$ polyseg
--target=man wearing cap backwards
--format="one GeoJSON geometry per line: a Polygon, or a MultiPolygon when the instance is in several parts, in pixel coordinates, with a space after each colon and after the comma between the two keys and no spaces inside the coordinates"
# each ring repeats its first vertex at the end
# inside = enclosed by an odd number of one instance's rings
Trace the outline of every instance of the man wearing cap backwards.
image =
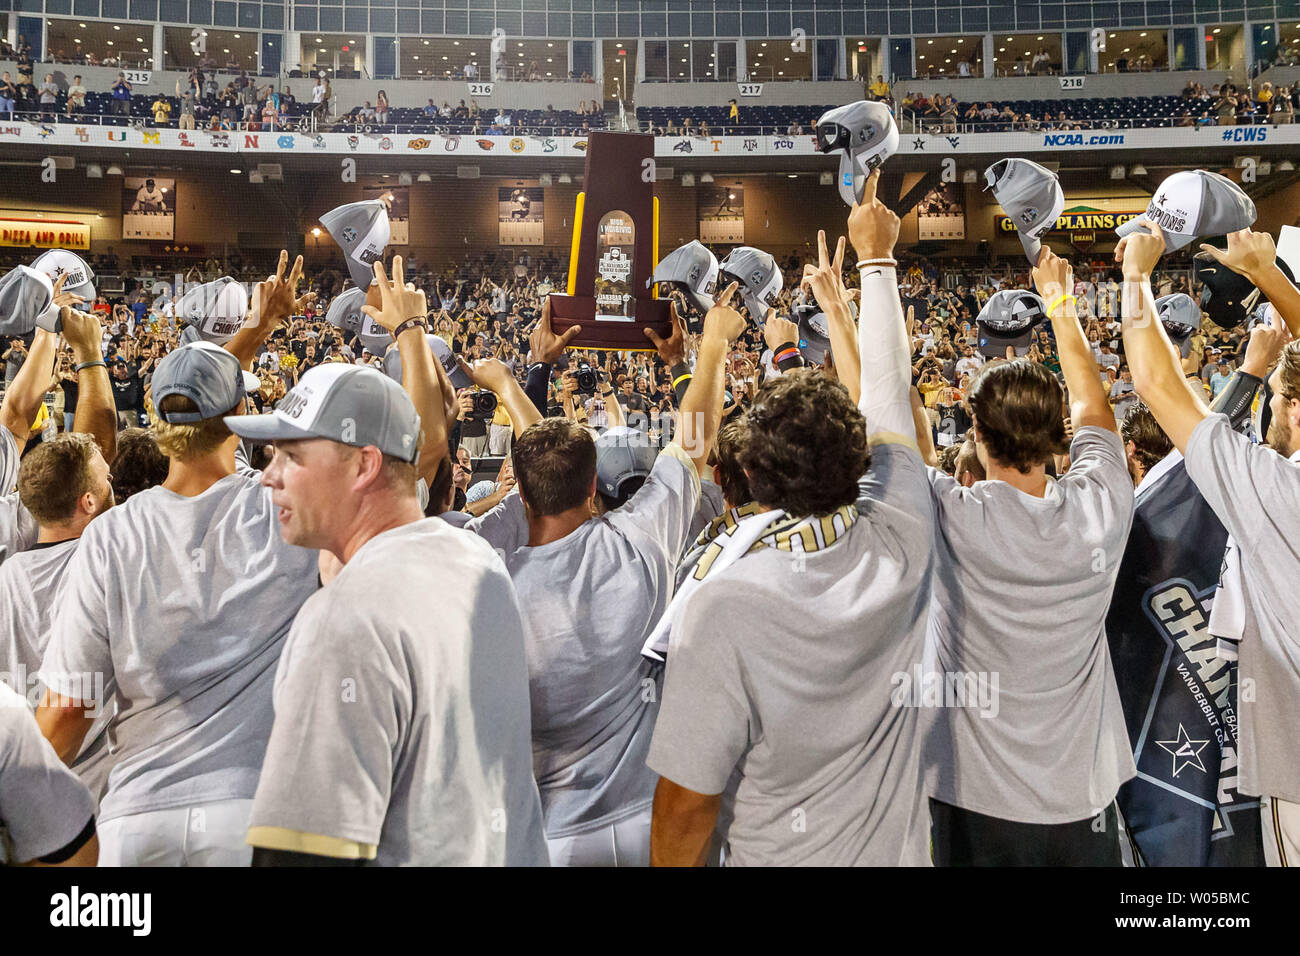
{"type": "MultiPolygon", "coordinates": [[[[1240,738],[1239,792],[1261,798],[1266,859],[1272,865],[1291,865],[1300,859],[1300,748],[1295,731],[1296,714],[1300,712],[1300,595],[1296,587],[1300,517],[1300,341],[1288,343],[1268,381],[1273,394],[1268,406],[1271,417],[1264,448],[1233,430],[1225,416],[1212,413],[1185,382],[1162,324],[1157,320],[1149,278],[1166,245],[1158,227],[1145,220],[1115,248],[1124,273],[1123,317],[1125,346],[1137,390],[1175,446],[1185,455],[1187,472],[1228,531],[1232,539],[1210,618],[1209,631],[1239,654],[1240,738]]],[[[1284,319],[1293,336],[1300,336],[1300,291],[1281,273],[1272,236],[1245,229],[1228,234],[1227,251],[1200,246],[1220,263],[1250,279],[1284,319]]]]}
{"type": "Polygon", "coordinates": [[[936,709],[925,752],[936,865],[1121,865],[1115,794],[1135,770],[1102,624],[1132,518],[1133,492],[1123,447],[1096,361],[1076,317],[1071,269],[1045,246],[1038,252],[1033,277],[1052,323],[1070,401],[1073,440],[1067,443],[1060,384],[1043,366],[1022,358],[983,367],[968,392],[977,454],[988,478],[968,488],[932,468],[929,472],[939,554],[929,624],[930,677],[946,692],[997,680],[997,714],[973,706],[960,695],[936,709]],[[1069,448],[1069,473],[1057,480],[1046,476],[1046,464],[1069,448]]]}
{"type": "MultiPolygon", "coordinates": [[[[730,343],[744,331],[744,320],[727,304],[736,291],[734,282],[706,315],[694,375],[681,403],[681,424],[670,445],[657,456],[649,476],[628,503],[601,514],[596,449],[590,430],[566,419],[543,419],[503,364],[490,360],[471,369],[477,383],[496,392],[507,408],[517,434],[511,455],[518,486],[497,507],[467,525],[503,553],[522,606],[529,662],[534,768],[540,790],[551,862],[556,865],[647,865],[650,855],[650,814],[655,776],[644,764],[659,700],[652,663],[643,659],[639,650],[673,595],[673,570],[687,542],[700,497],[699,469],[707,462],[721,418],[725,363],[730,343]]],[[[564,340],[550,331],[549,305],[545,305],[532,345],[533,358],[551,363],[562,351],[564,340]]]]}
{"type": "Polygon", "coordinates": [[[48,689],[36,715],[45,735],[66,763],[75,756],[92,722],[86,711],[99,703],[98,689],[58,675],[101,674],[104,691],[114,690],[120,709],[109,725],[115,742],[114,763],[100,810],[101,863],[108,865],[246,865],[252,853],[243,838],[272,719],[271,686],[276,662],[293,616],[317,585],[316,554],[282,543],[270,494],[259,486],[257,474],[236,467],[236,438],[221,419],[244,409],[247,369],[260,345],[294,309],[301,258],[286,278],[287,253],[282,253],[277,273],[259,285],[250,319],[225,348],[199,341],[174,350],[157,366],[152,385],[151,429],[171,465],[164,485],[140,493],[87,526],[68,568],[42,665],[48,689]]]}
{"type": "MultiPolygon", "coordinates": [[[[285,541],[332,554],[343,569],[297,613],[274,681],[275,719],[246,836],[260,865],[547,865],[539,799],[532,775],[526,658],[519,603],[502,562],[480,538],[423,516],[415,491],[422,419],[403,390],[379,370],[336,364],[308,371],[273,414],[226,419],[237,435],[276,442],[276,455],[264,475],[285,541]]],[[[425,295],[405,283],[400,256],[390,281],[376,262],[382,308],[364,307],[377,322],[396,334],[405,373],[420,363],[434,383],[433,359],[424,339],[425,295]]],[[[445,423],[435,415],[425,421],[446,445],[445,423]]]]}
{"type": "MultiPolygon", "coordinates": [[[[663,698],[647,762],[660,776],[654,799],[651,861],[656,865],[704,864],[715,827],[724,841],[727,865],[924,865],[928,862],[925,806],[920,784],[921,710],[894,700],[899,675],[909,679],[921,667],[934,531],[922,463],[911,432],[909,348],[892,256],[901,222],[874,194],[880,175],[874,171],[848,221],[849,236],[861,262],[860,405],[856,408],[843,388],[818,371],[797,368],[763,385],[747,417],[747,434],[740,460],[760,512],[744,519],[706,550],[665,617],[671,625],[663,698]]],[[[806,266],[805,277],[824,313],[848,315],[841,275],[842,241],[833,260],[821,234],[818,266],[806,266]]]]}

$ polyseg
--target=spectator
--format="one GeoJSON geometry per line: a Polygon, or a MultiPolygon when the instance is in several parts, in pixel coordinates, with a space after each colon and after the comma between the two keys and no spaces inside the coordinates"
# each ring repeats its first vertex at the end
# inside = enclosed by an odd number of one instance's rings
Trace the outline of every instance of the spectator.
{"type": "Polygon", "coordinates": [[[68,90],[66,109],[68,115],[85,111],[86,90],[82,82],[81,75],[75,75],[72,83],[68,90]]]}
{"type": "Polygon", "coordinates": [[[160,95],[155,100],[151,105],[151,109],[153,116],[153,125],[156,127],[164,127],[168,126],[170,122],[171,104],[166,98],[160,95]]]}
{"type": "Polygon", "coordinates": [[[111,91],[111,95],[114,105],[114,111],[117,115],[129,116],[132,91],[132,85],[126,81],[124,73],[119,73],[111,91]]]}
{"type": "Polygon", "coordinates": [[[9,72],[5,71],[0,78],[0,113],[6,114],[11,118],[16,106],[17,90],[11,80],[9,72]]]}

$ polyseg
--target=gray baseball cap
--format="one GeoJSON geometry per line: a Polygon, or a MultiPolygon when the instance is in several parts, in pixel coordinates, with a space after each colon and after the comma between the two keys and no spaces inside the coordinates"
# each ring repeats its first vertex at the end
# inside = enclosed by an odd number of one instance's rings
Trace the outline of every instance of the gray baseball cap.
{"type": "Polygon", "coordinates": [[[1201,310],[1199,304],[1186,293],[1173,293],[1156,299],[1155,304],[1158,315],[1170,339],[1177,343],[1187,340],[1201,326],[1201,310]]]}
{"type": "Polygon", "coordinates": [[[795,308],[791,319],[797,323],[800,338],[797,344],[805,358],[809,361],[818,364],[824,364],[825,356],[831,347],[828,322],[825,315],[816,304],[810,303],[795,308]]]}
{"type": "Polygon", "coordinates": [[[1143,216],[1124,223],[1115,230],[1118,236],[1125,237],[1135,232],[1143,220],[1151,221],[1159,227],[1164,236],[1167,251],[1179,250],[1200,236],[1220,236],[1248,228],[1255,222],[1257,215],[1254,203],[1237,184],[1219,174],[1203,170],[1176,172],[1162,182],[1143,216]]]}
{"type": "Polygon", "coordinates": [[[883,164],[898,149],[899,133],[893,116],[885,103],[863,100],[830,110],[821,116],[815,126],[816,148],[823,153],[842,151],[838,174],[838,190],[849,206],[862,201],[866,181],[872,171],[883,164]]]}
{"type": "Polygon", "coordinates": [[[271,413],[252,416],[231,416],[223,419],[231,431],[242,437],[265,442],[321,438],[356,447],[375,446],[383,453],[408,462],[416,461],[420,448],[420,420],[413,404],[402,388],[377,369],[340,363],[328,363],[310,368],[271,413]]]}
{"type": "MultiPolygon", "coordinates": [[[[434,357],[443,367],[453,387],[458,389],[472,387],[473,382],[460,367],[452,348],[439,336],[431,333],[426,335],[426,340],[434,357]]],[[[400,384],[402,379],[402,362],[399,348],[390,348],[383,356],[383,371],[391,378],[400,384]]]]}
{"type": "Polygon", "coordinates": [[[724,288],[733,281],[739,282],[739,291],[752,321],[760,324],[765,320],[768,309],[773,306],[782,287],[782,274],[773,256],[754,247],[740,246],[733,249],[719,264],[718,288],[724,288]]]}
{"type": "Polygon", "coordinates": [[[94,274],[86,262],[74,252],[62,249],[51,249],[41,255],[32,263],[32,267],[46,274],[50,279],[52,284],[66,274],[63,291],[80,296],[89,302],[93,302],[97,295],[93,282],[94,274]]]}
{"type": "Polygon", "coordinates": [[[344,251],[346,263],[353,282],[361,289],[368,289],[374,279],[372,263],[381,259],[390,239],[390,223],[386,204],[380,200],[366,200],[337,207],[321,217],[320,222],[344,251]]]}
{"type": "Polygon", "coordinates": [[[345,291],[332,300],[326,314],[326,319],[332,326],[356,335],[363,348],[376,355],[383,355],[386,348],[393,340],[390,332],[362,310],[366,302],[367,288],[354,288],[345,291]]]}
{"type": "Polygon", "coordinates": [[[997,292],[989,297],[977,318],[977,327],[991,338],[1010,342],[1029,332],[1046,318],[1046,307],[1041,297],[1026,290],[1006,289],[997,292]]]}
{"type": "Polygon", "coordinates": [[[648,288],[656,284],[662,284],[681,290],[691,302],[702,312],[706,312],[713,306],[720,264],[713,253],[698,240],[692,240],[661,259],[647,283],[648,288]]]}
{"type": "Polygon", "coordinates": [[[25,335],[37,327],[52,332],[60,332],[62,327],[61,309],[53,303],[54,294],[52,282],[45,273],[25,265],[18,265],[0,279],[0,335],[25,335]]]}
{"type": "Polygon", "coordinates": [[[190,424],[224,415],[237,405],[249,393],[260,388],[260,379],[244,370],[235,356],[218,345],[204,341],[196,341],[182,346],[167,354],[158,364],[152,376],[151,397],[159,418],[170,424],[190,424]],[[197,407],[197,412],[180,412],[164,413],[159,407],[164,398],[177,394],[189,398],[197,407]]]}
{"type": "Polygon", "coordinates": [[[192,287],[181,297],[176,307],[176,314],[182,322],[196,330],[199,338],[205,341],[220,345],[230,340],[244,324],[248,315],[249,298],[244,286],[230,276],[224,276],[215,280],[192,287]]]}
{"type": "Polygon", "coordinates": [[[608,429],[596,439],[597,464],[597,487],[600,492],[610,497],[620,497],[620,490],[628,479],[649,477],[658,454],[658,448],[651,443],[646,433],[627,426],[616,426],[608,429]]]}
{"type": "Polygon", "coordinates": [[[1020,240],[1031,265],[1037,265],[1041,250],[1041,240],[1053,227],[1064,209],[1065,198],[1056,174],[1040,165],[1026,159],[1010,158],[995,163],[985,171],[986,189],[991,187],[995,198],[1016,227],[1020,240]]]}

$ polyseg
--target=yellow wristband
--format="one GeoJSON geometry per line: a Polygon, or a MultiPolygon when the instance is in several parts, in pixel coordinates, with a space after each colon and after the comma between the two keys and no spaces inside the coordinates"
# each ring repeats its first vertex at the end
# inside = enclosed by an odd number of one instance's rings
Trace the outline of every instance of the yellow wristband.
{"type": "Polygon", "coordinates": [[[1057,307],[1068,300],[1077,304],[1077,297],[1073,295],[1063,294],[1051,303],[1047,309],[1047,315],[1050,317],[1057,307]]]}
{"type": "Polygon", "coordinates": [[[686,373],[671,382],[671,388],[675,390],[680,383],[693,377],[691,373],[686,373]]]}

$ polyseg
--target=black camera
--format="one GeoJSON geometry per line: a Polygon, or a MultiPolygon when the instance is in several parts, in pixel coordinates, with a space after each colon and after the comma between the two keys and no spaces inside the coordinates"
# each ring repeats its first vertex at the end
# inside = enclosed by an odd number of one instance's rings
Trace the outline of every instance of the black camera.
{"type": "Polygon", "coordinates": [[[476,391],[470,393],[473,403],[473,409],[466,413],[466,418],[472,420],[486,420],[494,417],[498,404],[498,397],[492,391],[476,391]]]}
{"type": "Polygon", "coordinates": [[[592,368],[588,363],[584,362],[578,365],[574,373],[576,385],[576,392],[584,394],[594,394],[597,390],[599,378],[597,370],[592,368]]]}

